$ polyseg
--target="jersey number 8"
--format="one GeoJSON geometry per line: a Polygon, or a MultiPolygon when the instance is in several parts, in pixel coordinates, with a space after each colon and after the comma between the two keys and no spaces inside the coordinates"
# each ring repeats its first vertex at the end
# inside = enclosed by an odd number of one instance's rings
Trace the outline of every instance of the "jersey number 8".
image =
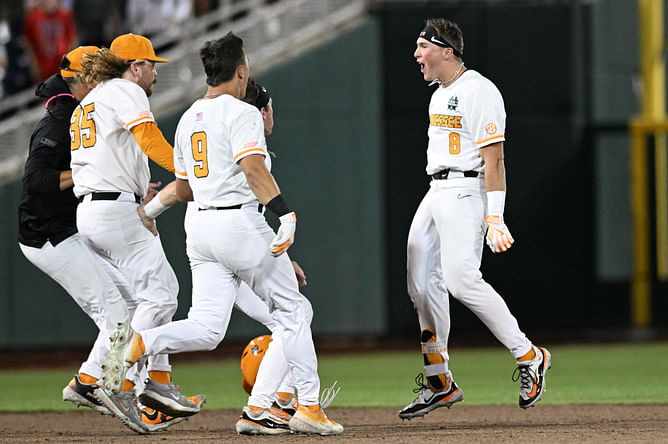
{"type": "Polygon", "coordinates": [[[452,132],[450,133],[449,134],[449,153],[452,154],[459,154],[461,151],[460,133],[452,132]]]}
{"type": "Polygon", "coordinates": [[[96,141],[96,132],[95,123],[91,116],[95,109],[94,103],[90,103],[83,107],[79,106],[76,108],[71,118],[70,132],[71,142],[71,150],[73,151],[78,149],[82,146],[85,148],[89,148],[95,145],[96,141]]]}

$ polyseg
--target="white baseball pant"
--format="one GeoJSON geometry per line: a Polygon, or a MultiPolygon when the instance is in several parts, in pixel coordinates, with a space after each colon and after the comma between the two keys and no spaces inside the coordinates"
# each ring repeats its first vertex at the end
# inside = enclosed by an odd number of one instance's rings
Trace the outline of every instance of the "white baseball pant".
{"type": "MultiPolygon", "coordinates": [[[[135,296],[137,304],[131,323],[133,329],[138,330],[149,328],[168,323],[177,309],[178,281],[164,253],[159,237],[155,237],[143,225],[137,213],[137,204],[133,202],[101,200],[91,201],[85,200],[77,206],[77,225],[80,234],[94,253],[101,256],[120,272],[135,296]]],[[[149,356],[148,371],[171,371],[167,354],[158,356],[149,356]]]]}
{"type": "Polygon", "coordinates": [[[187,250],[191,265],[193,286],[192,305],[186,319],[148,330],[140,331],[148,354],[181,352],[213,349],[224,339],[239,286],[242,279],[268,305],[272,318],[277,324],[273,334],[281,338],[285,357],[293,374],[302,405],[317,405],[320,386],[317,370],[317,360],[310,330],[310,303],[299,291],[293,268],[287,253],[275,258],[270,255],[269,246],[275,235],[255,203],[246,205],[240,210],[215,210],[197,211],[188,222],[187,250]]]}
{"type": "Polygon", "coordinates": [[[109,337],[118,322],[127,322],[130,318],[130,314],[121,294],[106,271],[104,266],[83,242],[78,233],[73,235],[54,246],[48,241],[40,248],[31,247],[19,243],[20,248],[27,259],[64,288],[79,306],[93,321],[99,329],[98,337],[88,358],[82,365],[79,371],[97,378],[101,378],[101,366],[109,350],[109,337]]]}
{"type": "Polygon", "coordinates": [[[449,376],[447,347],[450,329],[449,294],[469,308],[510,352],[517,359],[529,351],[531,343],[520,329],[516,320],[499,294],[484,280],[480,271],[483,244],[486,227],[484,221],[487,203],[483,178],[457,178],[445,180],[432,180],[428,191],[417,209],[410,228],[407,253],[407,275],[408,291],[417,311],[421,330],[432,330],[436,336],[434,347],[444,349],[440,353],[445,360],[445,373],[449,376]]]}

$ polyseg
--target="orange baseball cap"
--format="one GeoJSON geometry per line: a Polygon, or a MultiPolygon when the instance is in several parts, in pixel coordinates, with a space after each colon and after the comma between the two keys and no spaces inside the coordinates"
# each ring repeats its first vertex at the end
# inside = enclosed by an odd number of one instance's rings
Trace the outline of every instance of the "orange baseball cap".
{"type": "Polygon", "coordinates": [[[161,58],[156,56],[150,40],[144,36],[132,34],[131,33],[119,36],[114,39],[110,45],[110,49],[112,53],[125,60],[135,60],[140,59],[158,62],[170,62],[170,59],[161,58]]]}
{"type": "Polygon", "coordinates": [[[75,76],[75,74],[81,70],[81,62],[87,53],[95,53],[99,48],[95,46],[80,46],[64,55],[61,61],[60,68],[60,73],[63,78],[71,78],[75,76]]]}

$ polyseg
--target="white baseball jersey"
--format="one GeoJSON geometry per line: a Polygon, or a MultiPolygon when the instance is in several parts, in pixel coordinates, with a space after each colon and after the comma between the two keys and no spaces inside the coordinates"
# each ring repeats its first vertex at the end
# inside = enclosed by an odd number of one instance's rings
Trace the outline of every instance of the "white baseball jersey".
{"type": "Polygon", "coordinates": [[[175,139],[174,164],[176,178],[188,180],[196,203],[200,208],[224,207],[253,202],[258,200],[247,183],[245,175],[238,163],[243,158],[249,155],[264,154],[266,169],[271,170],[271,163],[264,136],[264,126],[260,112],[253,106],[229,95],[222,95],[213,99],[196,101],[182,116],[177,127],[175,139]]]}
{"type": "Polygon", "coordinates": [[[476,71],[468,70],[452,84],[444,88],[439,86],[432,96],[429,107],[430,125],[428,131],[429,141],[427,151],[427,174],[431,175],[447,168],[462,171],[472,170],[481,172],[484,168],[483,160],[478,150],[487,145],[505,140],[505,119],[506,115],[502,96],[494,84],[476,71]]]}
{"type": "Polygon", "coordinates": [[[79,196],[96,191],[123,191],[132,193],[143,197],[148,189],[150,174],[147,155],[142,151],[130,130],[138,124],[154,121],[147,95],[140,86],[128,80],[118,78],[100,83],[85,97],[73,113],[70,126],[71,146],[71,163],[75,195],[79,196]]]}

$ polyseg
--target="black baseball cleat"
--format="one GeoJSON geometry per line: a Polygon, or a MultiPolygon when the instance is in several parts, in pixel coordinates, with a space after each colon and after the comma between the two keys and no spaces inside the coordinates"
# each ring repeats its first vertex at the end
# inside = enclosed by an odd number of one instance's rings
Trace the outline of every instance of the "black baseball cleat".
{"type": "Polygon", "coordinates": [[[288,424],[290,417],[284,412],[276,408],[269,408],[256,411],[247,406],[242,409],[242,413],[235,427],[237,433],[251,435],[273,435],[290,433],[290,429],[288,424]]]}
{"type": "Polygon", "coordinates": [[[421,373],[414,379],[418,387],[412,390],[418,394],[417,398],[410,404],[400,411],[398,415],[402,419],[411,419],[417,417],[421,417],[435,409],[441,407],[445,407],[450,408],[454,403],[463,401],[463,392],[451,378],[448,390],[439,391],[435,391],[426,385],[424,385],[424,375],[421,373]]]}
{"type": "Polygon", "coordinates": [[[94,384],[85,384],[80,381],[79,377],[76,373],[73,378],[67,386],[62,390],[63,401],[73,402],[78,407],[83,405],[92,409],[104,415],[112,415],[112,412],[98,400],[94,394],[94,391],[101,386],[94,384]]]}

